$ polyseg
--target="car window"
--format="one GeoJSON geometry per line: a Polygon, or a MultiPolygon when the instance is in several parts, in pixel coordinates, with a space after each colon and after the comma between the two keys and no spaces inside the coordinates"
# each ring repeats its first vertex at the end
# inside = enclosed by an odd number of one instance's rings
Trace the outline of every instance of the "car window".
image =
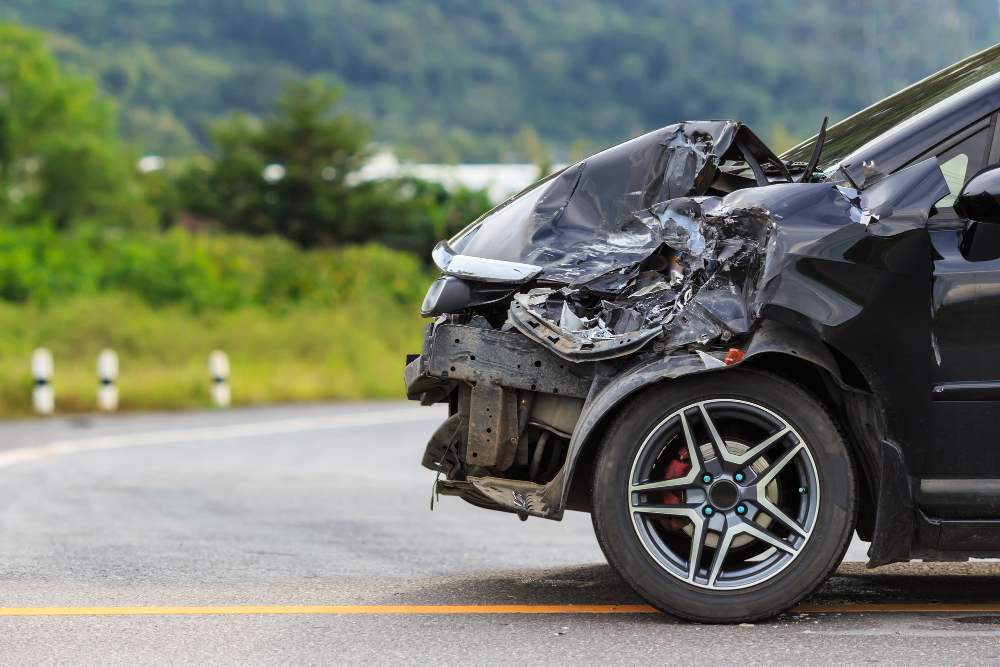
{"type": "Polygon", "coordinates": [[[965,153],[961,153],[940,164],[940,168],[949,187],[950,193],[939,202],[941,206],[952,206],[959,192],[964,184],[969,160],[965,153]]]}
{"type": "Polygon", "coordinates": [[[951,209],[964,183],[984,166],[985,161],[986,147],[989,129],[985,128],[973,134],[937,155],[938,162],[949,188],[949,193],[935,204],[940,215],[953,214],[951,210],[945,211],[941,209],[951,209]]]}

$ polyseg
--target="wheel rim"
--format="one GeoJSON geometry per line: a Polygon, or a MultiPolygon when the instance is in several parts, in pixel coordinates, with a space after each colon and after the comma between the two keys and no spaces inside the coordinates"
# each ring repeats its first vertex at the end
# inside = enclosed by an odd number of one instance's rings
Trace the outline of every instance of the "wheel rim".
{"type": "Polygon", "coordinates": [[[815,463],[805,441],[786,420],[762,405],[739,399],[715,399],[690,403],[663,419],[651,430],[633,460],[626,500],[633,528],[647,551],[666,573],[692,586],[718,590],[732,590],[752,586],[774,577],[795,562],[816,527],[821,487],[815,463]],[[663,478],[676,473],[678,464],[682,465],[686,452],[691,468],[682,476],[663,478]]]}

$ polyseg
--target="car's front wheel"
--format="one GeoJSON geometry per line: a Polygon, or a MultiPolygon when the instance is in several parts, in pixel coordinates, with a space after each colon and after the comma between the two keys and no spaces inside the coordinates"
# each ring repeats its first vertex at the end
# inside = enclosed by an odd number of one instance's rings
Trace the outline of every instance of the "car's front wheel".
{"type": "Polygon", "coordinates": [[[610,563],[638,592],[660,610],[702,622],[741,622],[767,617],[788,609],[822,583],[843,557],[854,528],[857,496],[855,466],[842,434],[824,406],[802,387],[778,376],[757,371],[732,369],[664,383],[638,396],[621,411],[609,429],[596,461],[592,493],[592,516],[599,541],[610,563]]]}

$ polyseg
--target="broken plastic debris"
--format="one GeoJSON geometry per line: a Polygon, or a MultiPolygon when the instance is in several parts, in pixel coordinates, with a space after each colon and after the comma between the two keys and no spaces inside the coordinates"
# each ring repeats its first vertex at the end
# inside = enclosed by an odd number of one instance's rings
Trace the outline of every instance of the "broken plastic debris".
{"type": "Polygon", "coordinates": [[[563,328],[573,331],[578,331],[584,328],[584,322],[570,310],[567,302],[563,301],[559,324],[563,328]]]}
{"type": "Polygon", "coordinates": [[[744,352],[736,348],[730,348],[725,357],[723,361],[724,365],[731,365],[737,363],[742,360],[744,356],[744,352]]]}
{"type": "Polygon", "coordinates": [[[640,263],[586,275],[562,288],[537,288],[514,298],[524,309],[512,309],[511,322],[523,333],[547,345],[569,359],[606,358],[628,354],[652,337],[661,337],[658,347],[672,350],[691,343],[704,346],[748,331],[751,321],[749,301],[762,274],[768,235],[773,226],[770,215],[761,205],[733,206],[720,197],[681,197],[635,213],[635,221],[642,221],[661,242],[661,248],[640,263]],[[583,345],[583,341],[605,341],[604,345],[583,345]]]}
{"type": "Polygon", "coordinates": [[[852,221],[862,224],[866,227],[873,223],[879,222],[881,218],[892,215],[892,204],[888,201],[884,201],[872,207],[862,192],[856,189],[843,186],[835,186],[837,190],[851,205],[848,213],[852,221]]]}
{"type": "Polygon", "coordinates": [[[705,365],[706,369],[721,368],[725,367],[726,363],[716,358],[709,355],[702,351],[698,350],[697,353],[705,365]]]}
{"type": "Polygon", "coordinates": [[[569,288],[574,289],[582,288],[592,293],[608,295],[616,295],[626,288],[631,281],[639,274],[639,263],[637,262],[625,267],[616,266],[596,273],[587,274],[570,283],[569,288]]]}

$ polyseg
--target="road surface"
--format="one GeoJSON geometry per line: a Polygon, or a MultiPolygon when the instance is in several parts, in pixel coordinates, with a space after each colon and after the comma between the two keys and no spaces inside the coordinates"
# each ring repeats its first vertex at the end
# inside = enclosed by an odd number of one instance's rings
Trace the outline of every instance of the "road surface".
{"type": "MultiPolygon", "coordinates": [[[[0,423],[0,664],[278,664],[599,664],[604,665],[742,663],[751,664],[997,664],[1000,657],[1000,563],[938,564],[912,563],[866,572],[860,563],[847,563],[808,603],[813,611],[792,613],[755,626],[708,626],[685,623],[656,613],[332,613],[331,606],[385,606],[412,612],[412,606],[489,605],[642,605],[606,566],[586,514],[571,513],[560,523],[484,511],[445,496],[429,511],[432,473],[418,466],[423,446],[443,413],[409,403],[363,403],[156,415],[57,419],[0,423]],[[846,611],[870,603],[915,605],[896,612],[846,611]]],[[[863,545],[854,545],[851,558],[863,558],[863,545]]]]}

